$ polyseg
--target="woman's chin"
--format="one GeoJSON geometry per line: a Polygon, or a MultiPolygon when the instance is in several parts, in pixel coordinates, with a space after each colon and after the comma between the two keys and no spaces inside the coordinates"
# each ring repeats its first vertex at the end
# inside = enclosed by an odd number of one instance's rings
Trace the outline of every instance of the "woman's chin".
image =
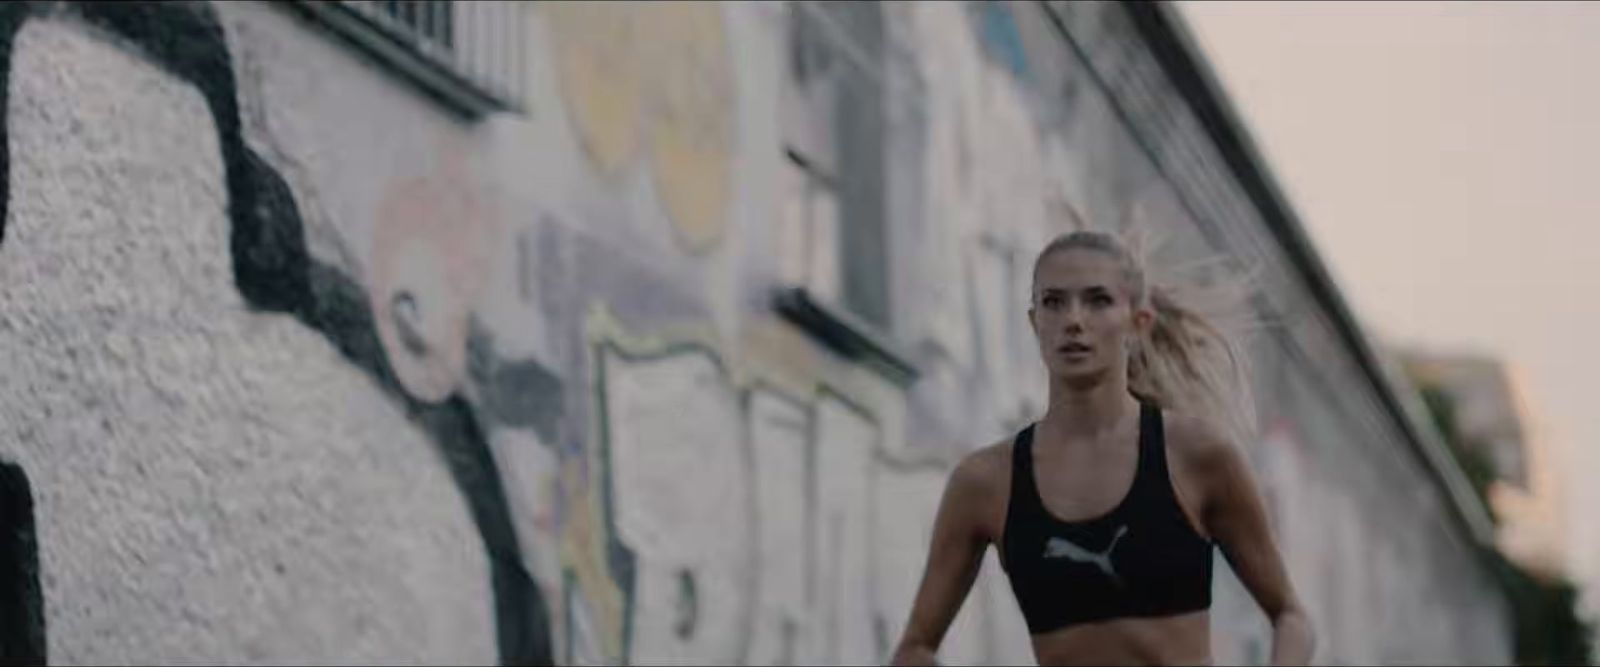
{"type": "Polygon", "coordinates": [[[1052,365],[1049,369],[1053,377],[1061,381],[1074,385],[1096,384],[1104,380],[1107,376],[1109,369],[1103,365],[1087,364],[1076,364],[1059,363],[1052,365]]]}

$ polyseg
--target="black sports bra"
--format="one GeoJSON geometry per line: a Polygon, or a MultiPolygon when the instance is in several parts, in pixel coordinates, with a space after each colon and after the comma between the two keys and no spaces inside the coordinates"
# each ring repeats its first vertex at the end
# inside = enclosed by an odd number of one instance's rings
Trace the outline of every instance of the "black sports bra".
{"type": "Polygon", "coordinates": [[[1124,499],[1111,512],[1090,520],[1069,522],[1057,519],[1044,508],[1035,481],[1032,453],[1033,424],[1019,433],[1014,441],[1011,491],[1000,548],[1001,561],[1032,635],[1082,623],[1116,618],[1168,616],[1210,608],[1213,544],[1195,532],[1180,508],[1168,474],[1162,416],[1158,408],[1141,402],[1138,461],[1134,480],[1124,499]]]}

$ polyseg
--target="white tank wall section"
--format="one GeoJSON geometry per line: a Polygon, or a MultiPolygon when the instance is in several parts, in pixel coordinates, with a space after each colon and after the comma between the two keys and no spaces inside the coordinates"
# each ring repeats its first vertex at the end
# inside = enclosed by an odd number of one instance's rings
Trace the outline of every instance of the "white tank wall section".
{"type": "MultiPolygon", "coordinates": [[[[1025,315],[1033,252],[1076,217],[1119,224],[1136,217],[1157,223],[1174,261],[1224,251],[1262,259],[1282,324],[1252,341],[1263,437],[1247,444],[1291,572],[1321,638],[1316,662],[1506,663],[1511,655],[1505,605],[1444,502],[1284,258],[1219,166],[1182,173],[1167,166],[1202,134],[1190,118],[1152,132],[1098,68],[1097,53],[1141,54],[1146,46],[1098,18],[1116,9],[1072,9],[1059,30],[1036,4],[896,3],[882,5],[884,334],[919,372],[907,385],[836,352],[774,310],[771,293],[791,276],[848,261],[845,243],[805,255],[788,216],[799,196],[784,144],[796,103],[784,83],[794,45],[789,4],[519,4],[526,108],[469,121],[293,9],[258,3],[0,8],[5,50],[7,185],[0,255],[0,460],[25,472],[32,487],[39,597],[20,600],[53,662],[104,661],[863,664],[885,661],[908,618],[946,475],[959,456],[1012,434],[1043,409],[1044,374],[1025,315]]],[[[940,653],[951,664],[1031,662],[1025,625],[993,551],[940,653]]],[[[1269,636],[1265,620],[1219,557],[1213,621],[1216,662],[1263,664],[1269,636]]],[[[1174,105],[1176,92],[1147,85],[1142,94],[1174,105]]]]}

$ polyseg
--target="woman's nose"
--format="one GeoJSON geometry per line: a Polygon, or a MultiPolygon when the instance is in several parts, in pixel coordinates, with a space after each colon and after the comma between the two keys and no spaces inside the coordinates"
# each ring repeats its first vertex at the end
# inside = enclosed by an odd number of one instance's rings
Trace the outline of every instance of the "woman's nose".
{"type": "Polygon", "coordinates": [[[1069,304],[1065,309],[1063,316],[1063,324],[1068,332],[1074,332],[1081,331],[1083,327],[1083,313],[1081,308],[1074,304],[1069,304]]]}

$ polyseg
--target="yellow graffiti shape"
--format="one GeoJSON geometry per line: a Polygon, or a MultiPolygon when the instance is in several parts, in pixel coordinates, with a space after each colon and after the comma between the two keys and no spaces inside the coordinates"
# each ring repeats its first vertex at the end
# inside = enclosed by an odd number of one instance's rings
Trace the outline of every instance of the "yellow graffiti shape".
{"type": "Polygon", "coordinates": [[[645,2],[552,2],[538,4],[546,19],[552,41],[559,88],[570,117],[590,158],[602,172],[611,173],[623,166],[634,154],[637,147],[642,107],[639,39],[649,31],[641,30],[640,14],[645,2]]]}
{"type": "Polygon", "coordinates": [[[608,553],[597,491],[602,487],[594,474],[584,477],[582,464],[574,459],[562,466],[563,487],[569,508],[560,539],[561,562],[564,569],[571,573],[579,594],[587,603],[587,608],[592,615],[591,621],[598,631],[598,652],[607,659],[621,661],[623,652],[624,612],[624,594],[607,569],[608,553]]]}
{"type": "Polygon", "coordinates": [[[650,75],[651,130],[650,147],[656,188],[685,245],[692,251],[703,251],[721,238],[730,191],[730,154],[733,123],[733,84],[720,5],[707,2],[664,2],[651,5],[647,13],[652,36],[643,44],[650,75]]]}

